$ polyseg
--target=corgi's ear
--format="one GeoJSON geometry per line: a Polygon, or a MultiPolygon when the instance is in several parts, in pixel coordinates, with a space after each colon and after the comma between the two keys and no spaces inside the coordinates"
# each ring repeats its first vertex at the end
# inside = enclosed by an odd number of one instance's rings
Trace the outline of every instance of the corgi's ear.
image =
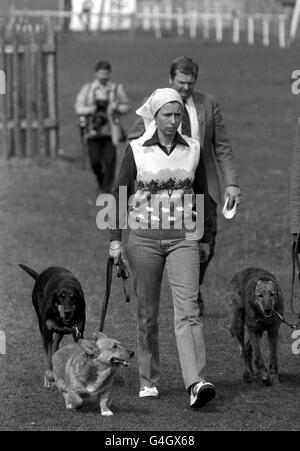
{"type": "Polygon", "coordinates": [[[108,337],[102,332],[96,332],[98,333],[94,333],[93,336],[94,341],[96,341],[100,339],[105,339],[108,337]]]}
{"type": "Polygon", "coordinates": [[[78,344],[85,353],[91,358],[95,358],[99,356],[101,352],[100,351],[100,350],[94,341],[85,339],[80,339],[82,340],[79,340],[78,344]]]}

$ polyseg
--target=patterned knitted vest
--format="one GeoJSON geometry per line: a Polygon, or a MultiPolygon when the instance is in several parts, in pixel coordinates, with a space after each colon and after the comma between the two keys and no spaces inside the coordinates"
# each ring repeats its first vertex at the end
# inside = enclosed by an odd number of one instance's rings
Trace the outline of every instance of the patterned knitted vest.
{"type": "Polygon", "coordinates": [[[187,238],[187,232],[190,239],[199,239],[200,237],[191,238],[191,230],[195,231],[195,214],[192,210],[195,202],[195,197],[193,191],[193,183],[200,156],[200,146],[199,142],[191,138],[183,136],[189,146],[179,143],[168,156],[158,145],[144,146],[144,137],[132,141],[131,145],[137,169],[137,190],[134,196],[129,201],[128,225],[136,234],[155,239],[168,239],[187,238]]]}

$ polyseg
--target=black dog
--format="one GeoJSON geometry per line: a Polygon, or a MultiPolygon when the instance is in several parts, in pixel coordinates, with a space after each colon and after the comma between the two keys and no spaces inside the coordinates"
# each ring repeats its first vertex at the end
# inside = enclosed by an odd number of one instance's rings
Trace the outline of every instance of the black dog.
{"type": "Polygon", "coordinates": [[[45,354],[46,368],[44,379],[44,384],[46,388],[52,387],[54,381],[52,369],[52,356],[58,349],[64,334],[73,334],[74,341],[77,342],[79,338],[83,338],[85,323],[85,303],[84,294],[80,283],[70,271],[62,267],[51,267],[39,274],[31,268],[21,264],[20,267],[32,277],[36,281],[32,293],[32,300],[38,319],[39,327],[42,337],[45,354]]]}

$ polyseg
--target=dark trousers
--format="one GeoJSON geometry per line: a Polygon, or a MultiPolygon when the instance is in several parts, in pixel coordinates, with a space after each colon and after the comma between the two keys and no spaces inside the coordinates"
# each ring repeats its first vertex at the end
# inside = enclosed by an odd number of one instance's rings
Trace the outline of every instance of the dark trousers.
{"type": "Polygon", "coordinates": [[[88,150],[90,162],[91,167],[97,179],[99,189],[105,192],[111,192],[114,179],[115,172],[116,158],[116,149],[112,142],[111,137],[107,136],[93,138],[88,140],[88,150]]]}
{"type": "Polygon", "coordinates": [[[199,284],[202,285],[203,283],[205,274],[209,264],[214,255],[215,245],[217,230],[217,205],[215,201],[209,196],[209,218],[205,224],[205,236],[210,246],[210,251],[209,256],[206,262],[201,263],[200,272],[200,277],[199,284]]]}

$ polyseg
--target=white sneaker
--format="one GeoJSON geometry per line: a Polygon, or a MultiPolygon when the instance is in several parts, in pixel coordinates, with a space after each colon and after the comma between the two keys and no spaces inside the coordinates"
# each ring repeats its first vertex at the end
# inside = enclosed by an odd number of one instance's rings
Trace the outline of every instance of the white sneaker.
{"type": "Polygon", "coordinates": [[[158,389],[154,386],[150,387],[146,386],[140,387],[139,398],[157,398],[159,395],[158,389]]]}
{"type": "Polygon", "coordinates": [[[190,395],[190,407],[196,408],[200,408],[204,406],[210,401],[215,398],[216,392],[214,385],[208,382],[199,382],[192,387],[190,395]]]}

